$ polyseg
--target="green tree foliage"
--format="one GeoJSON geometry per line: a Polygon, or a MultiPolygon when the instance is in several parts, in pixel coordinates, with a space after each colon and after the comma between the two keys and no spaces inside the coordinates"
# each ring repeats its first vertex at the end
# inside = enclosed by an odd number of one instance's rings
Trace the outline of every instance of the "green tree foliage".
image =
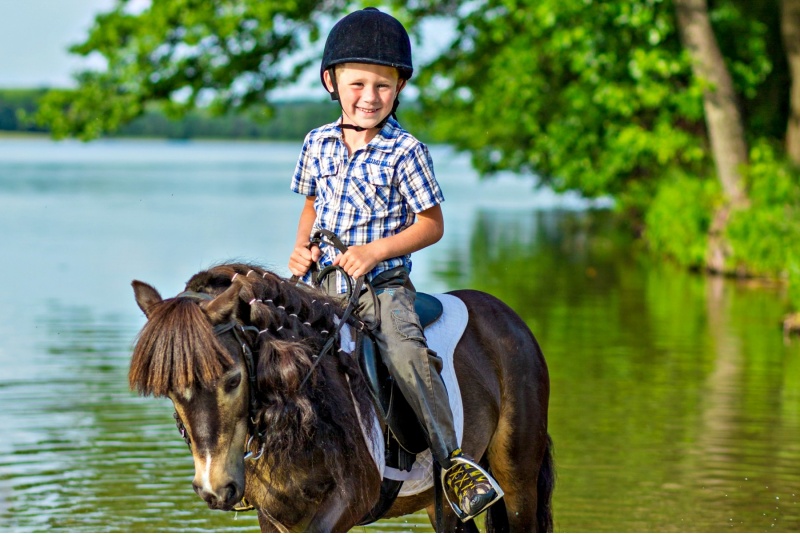
{"type": "Polygon", "coordinates": [[[662,182],[645,215],[645,237],[652,248],[675,259],[681,264],[692,268],[701,269],[705,266],[707,246],[707,237],[714,209],[721,201],[721,192],[718,182],[710,180],[703,180],[676,170],[671,172],[662,182]]]}
{"type": "MultiPolygon", "coordinates": [[[[772,276],[787,272],[791,273],[792,263],[800,250],[800,181],[798,175],[784,162],[776,158],[776,148],[762,141],[752,149],[748,179],[752,206],[750,210],[734,213],[728,229],[733,250],[731,255],[734,267],[750,274],[772,276]]],[[[793,285],[800,281],[792,279],[793,285]]],[[[792,290],[799,291],[800,286],[792,290]]],[[[800,305],[800,299],[795,301],[800,305]]]]}
{"type": "Polygon", "coordinates": [[[558,191],[576,189],[588,196],[629,194],[651,189],[652,179],[667,162],[678,161],[701,170],[709,164],[706,152],[699,148],[691,131],[702,130],[703,111],[697,86],[692,86],[689,67],[679,48],[671,7],[662,1],[588,2],[581,0],[528,1],[524,7],[493,0],[460,18],[458,38],[450,49],[423,73],[423,101],[435,119],[439,135],[472,152],[475,166],[484,173],[504,169],[537,173],[558,191]],[[676,124],[675,116],[684,117],[684,124],[676,124]]]}
{"type": "MultiPolygon", "coordinates": [[[[642,209],[648,205],[666,168],[676,167],[694,175],[707,176],[714,172],[705,131],[701,81],[692,78],[688,56],[680,44],[673,2],[666,0],[595,1],[591,0],[525,0],[514,2],[489,0],[460,15],[458,35],[451,48],[420,74],[427,121],[436,125],[438,137],[473,153],[475,166],[486,173],[504,169],[536,173],[557,190],[577,190],[588,196],[613,195],[624,205],[642,209]]],[[[758,90],[771,71],[772,62],[766,51],[767,26],[731,2],[721,2],[711,14],[740,94],[746,103],[759,96],[758,90]]],[[[759,101],[751,119],[763,123],[773,120],[759,101]]]]}
{"type": "Polygon", "coordinates": [[[319,38],[319,25],[326,21],[325,14],[339,12],[344,6],[344,1],[283,0],[153,0],[148,8],[138,13],[130,11],[129,0],[118,0],[113,10],[97,17],[86,41],[71,48],[72,53],[103,58],[106,69],[85,71],[77,76],[78,89],[53,90],[45,99],[38,115],[38,123],[48,125],[55,137],[75,136],[88,140],[113,131],[144,113],[149,102],[162,102],[170,116],[178,117],[201,104],[216,115],[246,109],[259,118],[269,117],[272,111],[266,98],[270,91],[295,80],[313,59],[303,55],[308,43],[319,38]]]}

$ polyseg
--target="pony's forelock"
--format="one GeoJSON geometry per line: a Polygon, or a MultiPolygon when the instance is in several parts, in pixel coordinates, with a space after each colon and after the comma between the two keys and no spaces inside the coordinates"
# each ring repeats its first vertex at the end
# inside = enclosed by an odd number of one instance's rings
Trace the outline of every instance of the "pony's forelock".
{"type": "Polygon", "coordinates": [[[173,392],[196,388],[210,388],[216,379],[235,363],[230,354],[224,349],[215,335],[207,317],[195,301],[184,298],[173,298],[156,305],[139,335],[134,348],[129,373],[129,386],[143,395],[166,396],[173,392]]]}

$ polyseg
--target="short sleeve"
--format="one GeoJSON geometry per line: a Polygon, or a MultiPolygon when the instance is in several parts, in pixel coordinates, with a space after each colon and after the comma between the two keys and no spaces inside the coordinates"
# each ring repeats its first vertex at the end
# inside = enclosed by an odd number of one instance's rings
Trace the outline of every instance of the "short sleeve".
{"type": "Polygon", "coordinates": [[[440,187],[435,177],[432,159],[427,146],[418,142],[405,156],[399,166],[399,190],[408,203],[414,213],[419,213],[444,202],[444,197],[440,187]]]}
{"type": "Polygon", "coordinates": [[[313,141],[311,132],[306,137],[304,141],[291,183],[290,187],[293,192],[307,196],[311,196],[316,195],[316,183],[317,173],[314,172],[314,162],[312,154],[313,141]]]}

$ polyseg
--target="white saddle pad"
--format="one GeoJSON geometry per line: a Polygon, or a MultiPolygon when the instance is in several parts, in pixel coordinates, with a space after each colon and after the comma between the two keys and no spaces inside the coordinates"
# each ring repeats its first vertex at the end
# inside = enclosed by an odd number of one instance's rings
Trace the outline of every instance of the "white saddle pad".
{"type": "MultiPolygon", "coordinates": [[[[455,296],[446,294],[432,295],[442,302],[444,309],[442,316],[424,330],[429,348],[436,352],[443,362],[442,378],[447,389],[457,437],[460,444],[463,438],[464,420],[463,403],[454,368],[453,358],[454,350],[464,331],[468,320],[468,312],[465,304],[455,296]]],[[[398,496],[403,497],[417,494],[433,487],[433,460],[430,449],[418,454],[411,472],[402,471],[386,466],[384,457],[385,447],[380,428],[379,421],[375,415],[372,422],[374,440],[369,439],[366,429],[362,428],[366,442],[369,447],[378,470],[384,478],[404,481],[398,496]]],[[[343,335],[342,347],[348,346],[348,342],[343,335]]],[[[362,425],[370,424],[362,420],[362,425]]]]}

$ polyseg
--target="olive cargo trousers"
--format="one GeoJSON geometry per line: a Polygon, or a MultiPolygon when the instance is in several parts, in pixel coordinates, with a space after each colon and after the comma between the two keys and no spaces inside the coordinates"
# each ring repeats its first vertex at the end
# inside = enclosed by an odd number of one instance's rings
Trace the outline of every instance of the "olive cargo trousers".
{"type": "MultiPolygon", "coordinates": [[[[432,350],[428,348],[419,319],[414,310],[416,291],[409,277],[408,269],[401,266],[381,273],[372,280],[371,284],[375,290],[379,304],[380,326],[373,334],[384,362],[427,433],[428,442],[434,459],[445,469],[450,466],[450,453],[459,447],[445,385],[440,375],[442,368],[442,359],[432,350]]],[[[370,292],[364,292],[361,296],[357,312],[360,318],[369,324],[374,324],[375,306],[370,292]]],[[[330,294],[336,295],[336,276],[328,276],[322,282],[322,288],[330,294]]]]}

